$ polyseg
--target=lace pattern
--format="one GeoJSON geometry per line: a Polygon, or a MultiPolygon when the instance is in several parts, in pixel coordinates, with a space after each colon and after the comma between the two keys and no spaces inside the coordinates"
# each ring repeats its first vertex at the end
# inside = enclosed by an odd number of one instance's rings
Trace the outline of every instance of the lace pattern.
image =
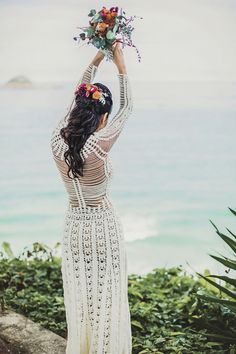
{"type": "MultiPolygon", "coordinates": [[[[69,179],[67,175],[68,167],[63,158],[65,152],[68,147],[60,135],[60,129],[68,123],[69,114],[74,104],[74,98],[66,116],[60,120],[52,133],[50,142],[53,158],[68,195],[68,206],[65,217],[62,239],[62,274],[67,324],[67,341],[66,354],[131,354],[132,348],[131,320],[128,299],[128,289],[127,260],[122,222],[111,200],[109,192],[113,171],[112,165],[109,155],[110,150],[120,134],[128,117],[132,111],[132,96],[128,76],[124,74],[118,74],[120,89],[120,108],[113,118],[105,127],[90,135],[81,151],[81,155],[85,161],[83,177],[69,179]]],[[[89,64],[79,81],[92,82],[97,71],[97,67],[89,64]]]]}
{"type": "Polygon", "coordinates": [[[103,206],[99,211],[81,212],[81,208],[74,208],[69,205],[66,215],[62,246],[62,273],[65,305],[67,313],[68,333],[66,354],[131,354],[132,343],[130,314],[127,293],[128,289],[127,276],[127,258],[124,240],[123,229],[120,218],[113,206],[103,206]]]}

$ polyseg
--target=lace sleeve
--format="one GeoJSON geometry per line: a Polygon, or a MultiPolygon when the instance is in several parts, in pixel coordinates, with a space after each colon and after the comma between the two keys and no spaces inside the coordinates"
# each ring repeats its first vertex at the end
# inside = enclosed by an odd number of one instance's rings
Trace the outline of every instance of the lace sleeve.
{"type": "Polygon", "coordinates": [[[129,78],[127,74],[117,74],[119,80],[120,96],[120,102],[118,112],[114,116],[110,122],[109,119],[106,126],[99,130],[94,132],[94,136],[96,137],[97,144],[104,152],[108,153],[115,142],[119,136],[124,126],[127,119],[131,113],[133,108],[133,100],[131,87],[129,78]]]}
{"type": "MultiPolygon", "coordinates": [[[[74,96],[72,102],[70,105],[67,114],[58,122],[51,135],[51,140],[50,140],[52,148],[55,154],[59,155],[58,154],[62,155],[62,154],[68,147],[64,142],[64,141],[60,136],[60,130],[67,125],[68,121],[69,115],[74,106],[75,102],[75,98],[74,96]]],[[[89,64],[81,76],[75,88],[82,82],[91,83],[93,80],[97,72],[98,67],[97,66],[93,64],[89,64]]]]}

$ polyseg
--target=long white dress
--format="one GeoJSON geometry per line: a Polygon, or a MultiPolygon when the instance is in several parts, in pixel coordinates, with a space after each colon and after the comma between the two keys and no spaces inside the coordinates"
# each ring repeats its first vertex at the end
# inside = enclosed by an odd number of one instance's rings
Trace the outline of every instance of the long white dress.
{"type": "MultiPolygon", "coordinates": [[[[62,157],[68,146],[60,136],[60,129],[67,125],[69,114],[75,103],[74,98],[66,116],[60,120],[52,133],[50,143],[53,157],[68,194],[68,205],[66,211],[62,241],[62,274],[67,325],[67,341],[66,354],[132,354],[132,343],[131,322],[128,295],[127,259],[124,238],[123,225],[109,194],[110,183],[113,173],[109,152],[121,132],[128,117],[131,113],[133,107],[132,94],[128,74],[118,74],[120,93],[120,105],[118,111],[105,127],[90,135],[81,151],[81,156],[85,161],[83,177],[69,179],[66,173],[68,167],[62,157]]],[[[76,86],[81,82],[92,83],[98,68],[91,63],[85,70],[76,86]]]]}

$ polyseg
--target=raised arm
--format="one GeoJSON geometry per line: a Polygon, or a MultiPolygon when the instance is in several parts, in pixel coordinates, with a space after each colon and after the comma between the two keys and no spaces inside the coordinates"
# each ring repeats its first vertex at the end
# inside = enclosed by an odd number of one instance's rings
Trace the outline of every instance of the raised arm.
{"type": "MultiPolygon", "coordinates": [[[[96,55],[91,62],[86,68],[84,72],[82,74],[78,82],[77,83],[75,89],[81,82],[90,83],[94,80],[94,79],[96,75],[98,67],[100,63],[104,57],[104,54],[100,51],[98,51],[96,55]]],[[[67,124],[67,121],[69,114],[70,113],[74,106],[75,100],[74,94],[73,93],[73,98],[68,110],[67,114],[60,120],[56,128],[56,129],[60,129],[67,124]]]]}
{"type": "Polygon", "coordinates": [[[111,148],[119,136],[128,118],[132,111],[133,107],[133,100],[131,86],[128,74],[122,73],[117,74],[119,82],[120,96],[120,100],[118,112],[114,115],[110,122],[108,121],[107,125],[103,128],[94,132],[95,137],[98,139],[97,143],[105,152],[109,152],[111,148]]]}
{"type": "MultiPolygon", "coordinates": [[[[99,64],[100,64],[104,57],[104,55],[99,49],[97,53],[91,62],[86,68],[84,72],[82,74],[78,82],[77,83],[75,88],[81,83],[83,82],[87,83],[91,83],[94,79],[96,75],[99,64]]],[[[74,105],[75,100],[74,93],[73,95],[73,99],[68,112],[66,116],[66,118],[69,114],[74,105]]]]}
{"type": "Polygon", "coordinates": [[[111,121],[108,121],[107,125],[101,129],[94,132],[94,134],[97,139],[97,143],[104,152],[109,152],[111,148],[119,136],[128,118],[132,111],[133,107],[133,100],[131,86],[128,74],[127,73],[123,53],[118,43],[114,50],[113,60],[117,67],[119,73],[117,74],[119,82],[120,98],[118,111],[112,119],[111,121]]]}
{"type": "MultiPolygon", "coordinates": [[[[60,130],[67,125],[69,116],[71,111],[74,107],[75,101],[74,92],[73,95],[73,99],[68,109],[67,113],[56,125],[53,131],[52,132],[50,142],[53,152],[58,155],[58,154],[62,155],[63,152],[68,148],[61,137],[60,136],[60,130]]],[[[97,72],[98,67],[100,63],[104,57],[104,55],[102,52],[98,51],[96,55],[91,62],[86,68],[82,74],[78,82],[77,83],[75,88],[82,82],[91,83],[94,79],[97,72]]]]}

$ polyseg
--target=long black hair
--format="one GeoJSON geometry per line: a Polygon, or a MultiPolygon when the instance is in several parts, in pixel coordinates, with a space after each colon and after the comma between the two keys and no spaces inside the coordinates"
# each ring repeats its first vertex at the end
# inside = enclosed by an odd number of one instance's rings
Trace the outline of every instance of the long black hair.
{"type": "Polygon", "coordinates": [[[74,178],[69,175],[71,170],[74,177],[83,176],[83,171],[84,161],[80,155],[80,151],[88,138],[98,127],[101,115],[107,112],[109,116],[110,112],[111,113],[113,105],[112,95],[108,87],[100,83],[92,83],[103,90],[102,91],[108,94],[108,96],[105,96],[105,104],[103,105],[99,100],[95,100],[89,97],[85,97],[78,95],[75,96],[75,105],[71,111],[68,120],[68,125],[60,130],[60,134],[68,146],[68,150],[64,154],[64,159],[69,168],[67,174],[69,178],[74,178]]]}

